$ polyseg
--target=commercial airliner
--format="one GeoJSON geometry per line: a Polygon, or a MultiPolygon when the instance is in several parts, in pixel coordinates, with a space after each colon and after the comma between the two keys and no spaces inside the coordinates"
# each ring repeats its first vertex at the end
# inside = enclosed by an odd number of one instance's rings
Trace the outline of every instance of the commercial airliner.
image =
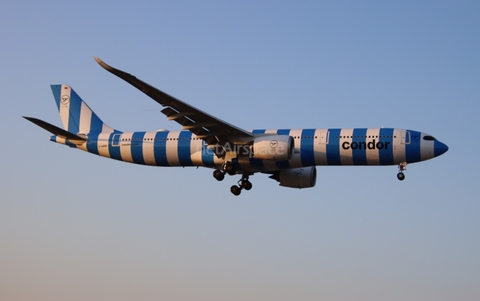
{"type": "Polygon", "coordinates": [[[249,190],[253,187],[248,177],[256,173],[268,174],[270,178],[278,181],[280,186],[295,188],[304,188],[313,187],[316,182],[316,166],[335,165],[367,166],[388,165],[398,165],[397,179],[404,180],[407,164],[423,161],[442,155],[448,150],[447,146],[430,135],[419,131],[395,128],[330,128],[308,129],[266,129],[244,130],[200,110],[153,87],[130,74],[112,67],[95,57],[98,64],[108,71],[129,83],[163,106],[162,112],[167,118],[180,124],[183,130],[177,131],[164,130],[136,132],[122,132],[106,125],[90,108],[69,85],[52,85],[51,87],[63,125],[63,129],[33,117],[23,117],[35,124],[52,133],[51,141],[109,158],[132,163],[155,166],[207,167],[213,169],[213,177],[220,182],[226,175],[242,175],[237,185],[233,185],[230,190],[235,195],[239,195],[242,190],[249,190]]]}

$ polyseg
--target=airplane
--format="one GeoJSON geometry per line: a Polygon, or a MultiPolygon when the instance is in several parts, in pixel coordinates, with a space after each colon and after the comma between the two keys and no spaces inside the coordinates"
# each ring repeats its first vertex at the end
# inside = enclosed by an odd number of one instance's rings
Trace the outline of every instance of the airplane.
{"type": "Polygon", "coordinates": [[[334,165],[339,166],[381,166],[398,165],[397,179],[404,181],[407,164],[424,161],[444,154],[448,149],[447,145],[439,141],[431,135],[418,131],[396,128],[329,128],[307,129],[266,129],[244,130],[200,110],[159,90],[128,73],[111,67],[98,58],[94,57],[97,63],[106,70],[131,84],[164,107],[161,111],[167,118],[180,124],[182,129],[178,131],[163,130],[135,132],[123,132],[106,125],[90,108],[68,84],[50,85],[63,123],[63,129],[33,117],[23,117],[53,134],[51,141],[105,157],[131,163],[154,166],[203,167],[214,169],[212,177],[221,182],[226,175],[242,175],[236,186],[231,186],[230,192],[237,196],[244,190],[251,190],[252,184],[248,178],[256,173],[262,173],[279,182],[280,186],[294,188],[307,188],[315,186],[317,177],[316,166],[334,165]]]}

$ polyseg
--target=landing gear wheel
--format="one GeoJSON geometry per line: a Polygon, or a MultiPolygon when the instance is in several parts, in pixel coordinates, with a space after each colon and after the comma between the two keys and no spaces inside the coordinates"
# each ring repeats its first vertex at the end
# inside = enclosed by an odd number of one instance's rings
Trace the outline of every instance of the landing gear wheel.
{"type": "Polygon", "coordinates": [[[403,181],[405,178],[405,174],[404,176],[403,171],[405,171],[407,166],[407,162],[403,162],[398,165],[399,169],[399,173],[397,175],[398,180],[403,181]]]}
{"type": "Polygon", "coordinates": [[[216,169],[213,173],[213,176],[216,180],[221,181],[223,180],[225,176],[223,172],[217,169],[217,171],[216,169]]]}
{"type": "Polygon", "coordinates": [[[229,175],[233,175],[237,172],[236,171],[232,163],[230,162],[228,162],[224,167],[225,173],[226,171],[229,175]]]}
{"type": "Polygon", "coordinates": [[[246,180],[242,180],[241,183],[241,187],[245,189],[246,190],[250,190],[252,187],[252,183],[250,181],[246,180]]]}
{"type": "Polygon", "coordinates": [[[236,196],[240,195],[241,191],[241,188],[239,186],[233,185],[230,190],[232,193],[233,194],[236,196]]]}

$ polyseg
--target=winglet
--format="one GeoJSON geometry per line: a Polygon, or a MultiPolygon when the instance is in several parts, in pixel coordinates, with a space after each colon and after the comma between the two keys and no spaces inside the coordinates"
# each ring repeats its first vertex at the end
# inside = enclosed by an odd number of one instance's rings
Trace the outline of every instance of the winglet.
{"type": "Polygon", "coordinates": [[[133,83],[128,80],[132,77],[135,78],[133,75],[115,68],[107,64],[97,57],[95,55],[94,58],[99,65],[108,71],[112,73],[125,80],[133,85],[133,83]]]}
{"type": "Polygon", "coordinates": [[[98,64],[102,66],[104,68],[108,70],[114,69],[113,68],[104,62],[100,59],[98,57],[94,56],[94,58],[98,64]]]}
{"type": "Polygon", "coordinates": [[[151,88],[156,89],[139,80],[133,75],[123,71],[115,68],[107,64],[97,57],[95,55],[94,58],[98,64],[106,70],[115,75],[126,81],[138,89],[145,93],[146,93],[147,88],[151,88]]]}

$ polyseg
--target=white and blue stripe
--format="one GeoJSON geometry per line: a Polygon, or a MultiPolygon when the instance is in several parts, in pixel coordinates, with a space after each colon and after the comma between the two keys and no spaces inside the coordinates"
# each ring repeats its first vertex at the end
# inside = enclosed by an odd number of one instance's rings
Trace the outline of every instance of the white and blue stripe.
{"type": "MultiPolygon", "coordinates": [[[[239,157],[233,160],[238,171],[259,172],[264,172],[311,166],[332,165],[397,165],[404,162],[413,163],[426,160],[437,156],[443,153],[445,149],[444,144],[436,140],[430,141],[422,139],[426,135],[420,132],[400,129],[386,128],[358,128],[353,129],[285,129],[253,130],[254,134],[274,134],[289,135],[295,138],[295,150],[292,159],[283,161],[265,160],[239,157]],[[410,141],[402,141],[402,131],[410,136],[410,141]],[[375,144],[375,149],[368,149],[369,144],[375,144]],[[322,136],[327,138],[322,142],[322,136]]],[[[89,133],[86,145],[76,145],[64,139],[54,136],[54,141],[84,150],[105,157],[132,163],[155,166],[199,166],[216,168],[224,162],[215,156],[213,151],[207,148],[203,141],[188,131],[127,132],[122,133],[117,131],[110,133],[101,133],[91,136],[89,133]]]]}
{"type": "MultiPolygon", "coordinates": [[[[291,160],[263,160],[250,157],[241,157],[233,158],[232,162],[238,172],[270,172],[303,167],[329,165],[395,165],[423,161],[443,154],[449,148],[429,135],[417,131],[389,128],[353,128],[347,129],[333,128],[331,129],[258,129],[250,131],[254,136],[275,135],[287,135],[293,137],[295,150],[291,160]]],[[[51,85],[52,89],[63,125],[69,132],[87,138],[86,142],[71,141],[57,136],[52,136],[51,140],[61,144],[65,144],[101,156],[131,163],[154,166],[199,166],[218,169],[224,163],[224,159],[218,158],[205,142],[189,131],[120,132],[106,125],[68,85],[51,85]]]]}

